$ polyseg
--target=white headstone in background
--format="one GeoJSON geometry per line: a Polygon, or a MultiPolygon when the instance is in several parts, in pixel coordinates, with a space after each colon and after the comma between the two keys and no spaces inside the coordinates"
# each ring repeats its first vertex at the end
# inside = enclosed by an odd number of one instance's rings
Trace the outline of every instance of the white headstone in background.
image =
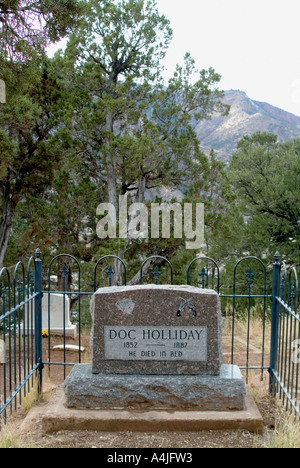
{"type": "Polygon", "coordinates": [[[0,364],[5,364],[6,362],[5,347],[5,343],[4,341],[0,339],[0,364]]]}
{"type": "Polygon", "coordinates": [[[6,102],[6,86],[4,81],[2,80],[0,80],[0,103],[5,104],[6,102]]]}
{"type": "MultiPolygon", "coordinates": [[[[61,336],[65,335],[75,339],[77,335],[77,326],[72,324],[70,318],[70,300],[67,294],[50,294],[44,293],[42,304],[42,328],[48,331],[49,329],[51,335],[56,335],[61,336]]],[[[25,333],[27,333],[27,310],[24,315],[25,333]]],[[[31,318],[29,318],[29,325],[31,322],[31,318]]]]}
{"type": "Polygon", "coordinates": [[[59,294],[44,294],[42,305],[42,328],[46,329],[50,328],[50,333],[56,335],[63,335],[65,330],[65,335],[71,337],[76,338],[76,325],[72,325],[70,318],[70,300],[67,294],[59,294]],[[50,297],[50,323],[48,323],[48,315],[49,306],[48,308],[49,295],[50,297]],[[65,324],[64,321],[64,315],[63,313],[65,307],[65,324]]]}

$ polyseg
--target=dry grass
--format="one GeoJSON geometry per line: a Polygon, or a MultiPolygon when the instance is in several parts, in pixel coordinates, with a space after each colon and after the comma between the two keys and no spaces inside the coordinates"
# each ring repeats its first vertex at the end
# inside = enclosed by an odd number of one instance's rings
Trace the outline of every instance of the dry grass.
{"type": "Polygon", "coordinates": [[[293,449],[300,448],[300,422],[299,418],[295,416],[295,414],[286,413],[284,409],[282,409],[282,413],[280,418],[276,422],[274,431],[268,435],[269,440],[266,443],[266,448],[272,449],[277,448],[291,448],[293,449]]]}
{"type": "Polygon", "coordinates": [[[7,424],[2,426],[0,433],[0,448],[8,449],[17,448],[29,448],[30,446],[28,440],[25,440],[24,436],[19,433],[16,429],[14,424],[10,423],[7,424]]]}
{"type": "Polygon", "coordinates": [[[34,405],[40,398],[41,396],[38,390],[38,382],[36,379],[32,388],[30,385],[30,390],[29,392],[27,391],[25,396],[22,396],[22,400],[21,404],[20,409],[23,414],[27,414],[34,405]]]}
{"type": "Polygon", "coordinates": [[[277,448],[300,448],[300,418],[293,412],[287,412],[278,399],[270,395],[268,385],[268,374],[265,374],[265,379],[260,384],[250,388],[252,395],[264,418],[265,431],[263,439],[263,447],[268,449],[277,448]]]}
{"type": "MultiPolygon", "coordinates": [[[[250,388],[264,419],[265,431],[263,437],[239,431],[213,431],[194,433],[159,433],[155,434],[141,433],[124,433],[76,432],[61,432],[57,434],[41,437],[39,425],[28,434],[21,434],[19,428],[19,420],[9,421],[7,425],[2,427],[0,434],[0,448],[77,448],[81,447],[86,448],[97,447],[101,448],[132,447],[163,447],[194,448],[198,447],[207,448],[215,447],[242,448],[300,448],[300,420],[289,414],[281,407],[279,402],[269,395],[268,391],[267,378],[262,382],[258,379],[259,384],[250,388]]],[[[45,396],[39,404],[45,406],[45,396]]]]}
{"type": "Polygon", "coordinates": [[[38,391],[38,384],[36,379],[32,387],[30,384],[29,392],[26,385],[26,393],[25,397],[22,393],[22,400],[17,412],[12,415],[14,416],[7,415],[8,420],[5,425],[1,420],[0,441],[0,448],[30,448],[31,444],[28,434],[21,434],[18,429],[16,423],[19,419],[21,419],[33,408],[36,403],[40,400],[41,396],[38,391]],[[18,419],[18,414],[20,415],[18,419]]]}
{"type": "MultiPolygon", "coordinates": [[[[267,448],[300,448],[300,420],[289,414],[268,394],[268,373],[266,372],[261,380],[261,373],[254,372],[249,380],[253,395],[264,419],[265,432],[263,437],[239,432],[222,432],[213,431],[201,433],[174,434],[170,433],[149,434],[145,433],[138,434],[126,433],[121,434],[97,433],[83,433],[67,432],[41,438],[40,429],[36,427],[31,434],[21,434],[18,428],[19,424],[9,421],[8,426],[2,426],[0,433],[0,448],[36,448],[77,447],[92,447],[96,446],[100,448],[115,447],[117,443],[122,447],[168,447],[172,446],[183,447],[229,447],[236,448],[240,447],[267,448]]],[[[235,345],[236,349],[235,354],[236,359],[242,363],[244,359],[245,344],[249,333],[250,344],[258,350],[251,349],[254,358],[259,359],[262,346],[262,320],[254,312],[251,317],[249,330],[247,320],[237,320],[235,324],[235,337],[239,337],[235,345]]],[[[36,384],[26,397],[22,397],[21,418],[36,404],[45,404],[45,394],[42,401],[38,403],[38,394],[36,384]]],[[[232,322],[228,316],[224,324],[224,342],[225,348],[231,349],[232,322]]],[[[91,358],[88,345],[82,356],[83,362],[90,362],[91,358]]],[[[270,325],[267,321],[265,333],[265,349],[267,350],[270,329],[270,325]]],[[[52,383],[56,386],[54,371],[61,371],[55,368],[52,372],[51,379],[52,383]]]]}
{"type": "MultiPolygon", "coordinates": [[[[266,320],[265,323],[265,330],[263,330],[263,325],[262,312],[259,306],[251,308],[250,320],[248,325],[248,318],[245,310],[245,317],[243,318],[236,319],[234,323],[234,335],[245,339],[249,338],[249,343],[259,349],[262,349],[263,345],[263,338],[265,338],[265,344],[266,350],[269,344],[268,339],[269,341],[271,329],[271,325],[270,321],[266,320]]],[[[226,317],[224,321],[223,330],[223,336],[232,336],[232,329],[233,325],[232,320],[231,309],[227,310],[226,317]]]]}

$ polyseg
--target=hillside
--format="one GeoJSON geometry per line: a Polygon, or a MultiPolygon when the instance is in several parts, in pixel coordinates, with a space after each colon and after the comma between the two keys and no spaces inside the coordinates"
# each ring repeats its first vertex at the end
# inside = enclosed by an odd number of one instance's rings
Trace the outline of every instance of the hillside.
{"type": "Polygon", "coordinates": [[[203,121],[198,123],[195,129],[201,143],[201,147],[207,154],[213,148],[217,153],[218,158],[224,161],[229,161],[233,153],[236,149],[237,142],[245,135],[250,135],[259,131],[273,133],[278,136],[279,141],[283,142],[300,136],[300,118],[292,114],[275,107],[269,104],[252,100],[242,91],[231,90],[225,92],[224,102],[232,107],[228,117],[221,117],[217,114],[209,121],[203,121]]]}

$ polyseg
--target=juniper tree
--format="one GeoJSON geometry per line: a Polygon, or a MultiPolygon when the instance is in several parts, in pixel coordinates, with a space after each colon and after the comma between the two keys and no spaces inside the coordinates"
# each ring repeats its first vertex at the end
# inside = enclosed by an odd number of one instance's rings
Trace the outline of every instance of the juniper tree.
{"type": "Polygon", "coordinates": [[[7,52],[7,57],[11,60],[27,60],[33,50],[43,49],[49,41],[55,42],[69,33],[76,23],[80,12],[80,3],[76,0],[42,0],[38,2],[35,0],[2,0],[0,3],[0,50],[7,52]]]}
{"type": "Polygon", "coordinates": [[[87,2],[85,19],[70,39],[63,61],[73,89],[80,90],[87,106],[84,110],[80,102],[77,114],[81,118],[74,123],[78,138],[78,151],[82,150],[82,158],[94,176],[98,172],[100,184],[104,189],[106,200],[117,208],[119,194],[134,193],[137,201],[143,201],[147,189],[172,183],[178,186],[192,176],[190,170],[194,162],[199,176],[203,170],[204,157],[199,148],[199,143],[193,128],[193,121],[210,117],[214,111],[227,112],[228,108],[222,104],[223,94],[216,87],[221,78],[213,69],[197,71],[193,59],[187,53],[184,66],[178,66],[167,87],[160,81],[160,62],[166,51],[171,38],[171,32],[168,20],[158,12],[154,0],[92,1],[87,2]]]}
{"type": "Polygon", "coordinates": [[[69,135],[66,129],[68,115],[64,111],[64,89],[59,85],[55,72],[48,60],[41,65],[40,60],[32,60],[29,65],[15,64],[13,71],[8,68],[0,72],[8,84],[7,89],[8,98],[6,104],[1,105],[0,120],[0,206],[1,212],[0,241],[0,265],[3,264],[16,207],[21,200],[28,199],[31,195],[38,196],[52,183],[53,172],[56,167],[64,147],[69,145],[69,135]]]}
{"type": "Polygon", "coordinates": [[[240,239],[246,250],[266,255],[273,256],[276,250],[280,250],[282,255],[286,255],[289,262],[299,262],[300,210],[300,186],[299,182],[300,170],[300,140],[296,139],[285,143],[279,143],[276,135],[265,133],[257,133],[251,136],[246,136],[239,142],[237,153],[233,156],[228,173],[229,179],[239,198],[240,212],[248,217],[248,222],[242,229],[243,235],[240,239]]]}

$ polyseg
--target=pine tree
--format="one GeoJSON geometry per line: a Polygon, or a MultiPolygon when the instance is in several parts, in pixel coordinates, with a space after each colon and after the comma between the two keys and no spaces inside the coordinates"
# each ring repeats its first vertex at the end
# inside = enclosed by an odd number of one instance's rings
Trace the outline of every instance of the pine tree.
{"type": "Polygon", "coordinates": [[[0,2],[0,50],[2,50],[2,54],[6,53],[8,59],[16,61],[23,61],[28,59],[32,52],[42,51],[49,41],[55,42],[69,33],[76,23],[80,14],[81,6],[77,0],[43,0],[38,2],[34,0],[4,0],[0,2]]]}
{"type": "Polygon", "coordinates": [[[3,265],[4,258],[16,208],[19,202],[32,196],[37,196],[44,192],[52,183],[54,170],[59,160],[63,148],[69,146],[69,136],[66,125],[68,115],[64,111],[64,89],[60,86],[50,61],[41,62],[37,58],[26,65],[16,64],[1,71],[2,75],[8,84],[8,95],[7,104],[3,105],[0,114],[0,199],[1,215],[0,238],[0,265],[3,265]]]}
{"type": "Polygon", "coordinates": [[[238,143],[238,152],[233,156],[229,171],[230,181],[240,198],[242,214],[247,215],[247,223],[244,229],[244,244],[248,246],[250,251],[273,257],[275,250],[281,251],[282,255],[286,255],[289,262],[299,262],[300,210],[300,187],[299,183],[300,167],[300,140],[296,139],[285,143],[279,143],[275,135],[267,133],[258,133],[251,136],[246,136],[238,143]]]}

